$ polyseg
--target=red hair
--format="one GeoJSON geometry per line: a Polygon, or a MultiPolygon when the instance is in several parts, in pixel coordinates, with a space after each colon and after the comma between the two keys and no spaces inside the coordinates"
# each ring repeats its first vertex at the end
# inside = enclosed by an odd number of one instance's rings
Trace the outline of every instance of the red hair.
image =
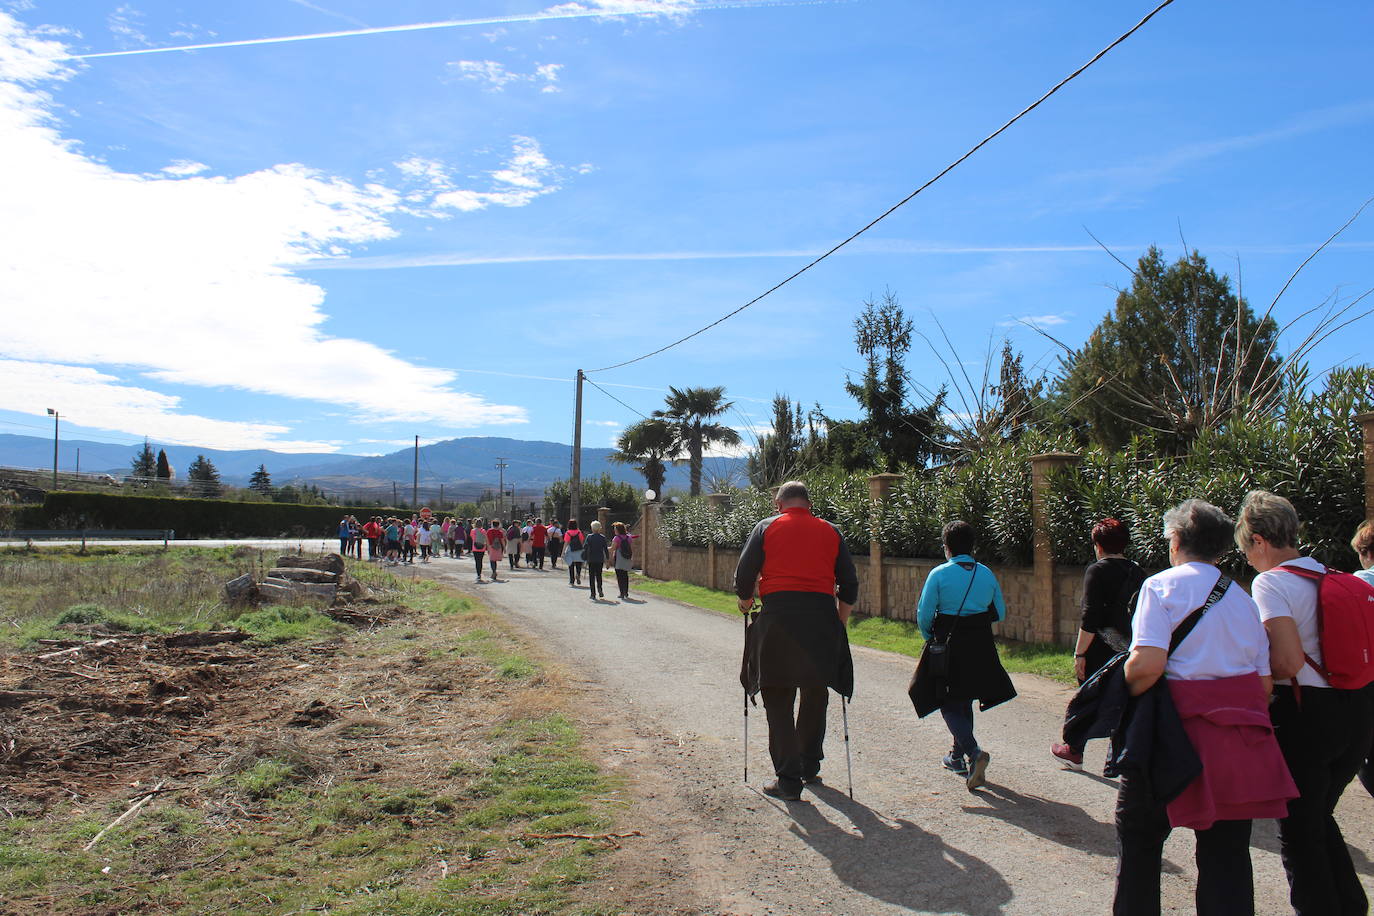
{"type": "Polygon", "coordinates": [[[1091,538],[1094,543],[1102,548],[1106,553],[1113,554],[1123,553],[1130,540],[1129,531],[1125,524],[1116,518],[1106,518],[1095,524],[1091,532],[1091,538]]]}

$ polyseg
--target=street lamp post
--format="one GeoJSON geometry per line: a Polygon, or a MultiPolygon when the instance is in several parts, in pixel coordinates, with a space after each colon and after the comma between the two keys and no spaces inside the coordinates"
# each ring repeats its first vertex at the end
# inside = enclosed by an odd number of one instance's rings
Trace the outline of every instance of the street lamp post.
{"type": "Polygon", "coordinates": [[[54,444],[53,467],[53,475],[52,486],[55,491],[57,487],[58,463],[59,418],[59,412],[51,408],[47,408],[47,414],[53,416],[54,420],[54,444]]]}

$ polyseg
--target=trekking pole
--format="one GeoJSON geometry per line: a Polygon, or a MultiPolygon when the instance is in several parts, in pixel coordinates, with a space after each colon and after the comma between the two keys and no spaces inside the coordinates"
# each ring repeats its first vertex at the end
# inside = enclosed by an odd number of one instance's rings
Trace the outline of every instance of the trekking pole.
{"type": "MultiPolygon", "coordinates": [[[[743,686],[744,732],[744,746],[743,779],[744,784],[748,785],[749,741],[749,701],[748,686],[743,686]]],[[[749,620],[747,612],[744,616],[746,642],[747,647],[749,620]]]]}
{"type": "Polygon", "coordinates": [[[848,794],[852,801],[854,797],[852,775],[852,763],[850,749],[850,740],[847,714],[848,698],[842,697],[842,714],[848,782],[848,794]]]}

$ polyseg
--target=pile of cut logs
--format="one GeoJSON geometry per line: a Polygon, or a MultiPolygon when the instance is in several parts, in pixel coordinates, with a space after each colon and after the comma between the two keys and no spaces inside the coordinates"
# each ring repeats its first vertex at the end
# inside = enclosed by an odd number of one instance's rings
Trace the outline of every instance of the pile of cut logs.
{"type": "Polygon", "coordinates": [[[256,600],[272,603],[297,601],[302,597],[316,597],[335,603],[359,599],[367,596],[368,590],[365,585],[347,574],[343,559],[337,554],[330,554],[320,557],[290,555],[278,557],[274,566],[260,582],[250,572],[227,582],[224,587],[227,598],[232,602],[256,600]]]}

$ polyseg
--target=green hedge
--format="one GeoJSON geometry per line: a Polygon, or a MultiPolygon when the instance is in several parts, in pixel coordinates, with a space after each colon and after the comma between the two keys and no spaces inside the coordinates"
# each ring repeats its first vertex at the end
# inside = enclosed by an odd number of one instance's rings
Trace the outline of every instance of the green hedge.
{"type": "MultiPolygon", "coordinates": [[[[1169,565],[1161,521],[1166,510],[1189,498],[1203,498],[1235,515],[1247,490],[1268,489],[1291,500],[1302,521],[1302,549],[1330,566],[1350,570],[1357,562],[1348,542],[1365,515],[1363,440],[1355,415],[1374,409],[1374,369],[1365,367],[1334,371],[1320,387],[1297,385],[1276,417],[1237,421],[1200,435],[1186,456],[1159,456],[1140,440],[1113,452],[1095,447],[1084,451],[1081,465],[1053,475],[1046,495],[1048,527],[1057,560],[1065,565],[1091,563],[1090,532],[1096,520],[1119,517],[1133,530],[1129,554],[1149,569],[1169,565]]],[[[845,475],[826,470],[805,475],[817,514],[837,524],[853,552],[867,553],[870,531],[875,531],[887,556],[941,558],[941,526],[960,517],[977,528],[979,557],[1017,566],[1032,562],[1031,456],[1037,453],[1074,450],[1073,443],[1031,432],[1015,442],[1001,442],[960,463],[934,469],[910,469],[876,514],[870,506],[866,474],[845,475]]],[[[675,545],[740,547],[754,522],[774,512],[767,490],[733,490],[729,511],[714,511],[704,499],[689,499],[663,517],[663,531],[675,545]]],[[[1247,572],[1238,551],[1224,561],[1233,572],[1247,572]]]]}
{"type": "Polygon", "coordinates": [[[340,518],[351,514],[363,520],[379,513],[388,514],[396,510],[231,501],[225,500],[119,495],[103,492],[49,492],[41,507],[26,507],[19,519],[21,527],[64,529],[173,529],[177,538],[231,537],[335,537],[340,518]]]}

